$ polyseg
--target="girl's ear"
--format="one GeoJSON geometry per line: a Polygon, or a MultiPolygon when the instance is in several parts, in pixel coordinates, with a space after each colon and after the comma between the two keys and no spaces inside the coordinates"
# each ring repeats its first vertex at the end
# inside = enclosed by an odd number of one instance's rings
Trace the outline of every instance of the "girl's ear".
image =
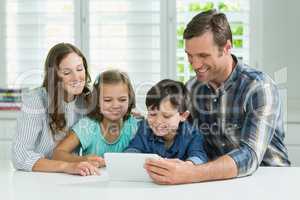
{"type": "Polygon", "coordinates": [[[180,121],[182,121],[182,122],[186,120],[190,114],[190,112],[188,111],[184,111],[186,112],[180,113],[180,121]]]}

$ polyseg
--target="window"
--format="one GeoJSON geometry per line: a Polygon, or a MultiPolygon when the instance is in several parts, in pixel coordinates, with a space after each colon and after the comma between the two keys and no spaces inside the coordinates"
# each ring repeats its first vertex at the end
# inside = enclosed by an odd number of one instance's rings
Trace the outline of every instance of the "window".
{"type": "Polygon", "coordinates": [[[42,79],[44,61],[49,48],[55,44],[62,41],[74,43],[75,39],[74,34],[74,4],[72,0],[49,0],[45,1],[31,0],[21,1],[23,0],[12,0],[6,1],[5,12],[5,20],[4,27],[5,31],[4,35],[5,49],[5,53],[6,81],[8,87],[28,87],[41,85],[42,79]]]}
{"type": "Polygon", "coordinates": [[[70,42],[82,49],[89,62],[92,79],[100,72],[108,68],[118,68],[129,73],[135,88],[138,105],[143,110],[145,93],[153,84],[163,78],[179,79],[184,82],[194,75],[187,61],[187,57],[184,52],[182,34],[187,22],[197,13],[210,8],[216,8],[226,13],[231,23],[234,36],[234,53],[245,61],[249,60],[249,36],[248,32],[249,10],[249,0],[215,0],[211,1],[203,0],[93,0],[11,0],[9,1],[0,1],[0,26],[0,50],[5,53],[0,58],[0,73],[7,75],[0,78],[0,86],[11,87],[35,87],[41,85],[43,76],[43,67],[46,55],[51,47],[58,42],[70,42]]]}
{"type": "Polygon", "coordinates": [[[106,0],[89,0],[89,25],[88,23],[89,32],[88,39],[89,37],[89,58],[93,76],[108,68],[118,68],[128,73],[133,83],[135,88],[138,105],[138,110],[144,110],[144,100],[146,91],[156,82],[160,80],[160,32],[160,0],[120,0],[116,1],[106,0]]]}
{"type": "Polygon", "coordinates": [[[233,48],[232,53],[236,55],[240,59],[242,59],[244,63],[249,63],[249,53],[250,55],[249,46],[249,0],[215,0],[211,1],[207,0],[176,0],[177,16],[177,51],[176,55],[177,59],[177,79],[183,82],[185,82],[195,75],[193,70],[188,61],[184,51],[184,46],[183,33],[186,25],[192,18],[194,16],[200,12],[214,8],[226,14],[227,17],[230,24],[233,36],[233,48]]]}

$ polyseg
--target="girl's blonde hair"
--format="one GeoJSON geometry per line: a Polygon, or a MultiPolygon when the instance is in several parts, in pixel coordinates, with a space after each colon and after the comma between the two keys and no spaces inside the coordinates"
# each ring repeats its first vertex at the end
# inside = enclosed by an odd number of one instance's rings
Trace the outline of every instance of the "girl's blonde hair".
{"type": "Polygon", "coordinates": [[[100,103],[99,99],[100,93],[100,88],[102,84],[115,84],[122,83],[126,85],[128,89],[128,98],[129,96],[128,105],[128,109],[126,113],[123,118],[123,120],[125,120],[129,118],[131,112],[135,107],[136,106],[135,95],[131,82],[128,75],[124,72],[122,72],[118,70],[108,70],[103,72],[102,72],[96,79],[93,86],[92,93],[92,100],[89,102],[92,102],[94,108],[88,115],[88,117],[97,121],[102,121],[103,119],[103,115],[100,111],[100,103]]]}

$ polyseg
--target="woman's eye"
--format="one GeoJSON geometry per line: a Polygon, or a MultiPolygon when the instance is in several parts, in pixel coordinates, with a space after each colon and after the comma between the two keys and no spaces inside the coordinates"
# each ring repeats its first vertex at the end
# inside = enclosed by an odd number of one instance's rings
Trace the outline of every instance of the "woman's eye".
{"type": "Polygon", "coordinates": [[[82,67],[78,68],[77,67],[77,71],[83,71],[84,68],[82,67]]]}
{"type": "Polygon", "coordinates": [[[71,73],[69,72],[63,72],[63,75],[69,75],[71,73]]]}

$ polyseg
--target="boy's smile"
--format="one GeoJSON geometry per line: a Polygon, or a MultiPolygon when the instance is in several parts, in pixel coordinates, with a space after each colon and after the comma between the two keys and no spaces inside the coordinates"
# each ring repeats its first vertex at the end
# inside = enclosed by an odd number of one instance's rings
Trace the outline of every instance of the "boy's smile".
{"type": "Polygon", "coordinates": [[[172,140],[176,134],[176,132],[178,128],[180,122],[185,120],[178,111],[171,103],[169,99],[164,99],[160,104],[159,109],[155,108],[154,109],[148,108],[148,112],[147,119],[150,127],[155,135],[161,137],[166,140],[172,140]]]}

